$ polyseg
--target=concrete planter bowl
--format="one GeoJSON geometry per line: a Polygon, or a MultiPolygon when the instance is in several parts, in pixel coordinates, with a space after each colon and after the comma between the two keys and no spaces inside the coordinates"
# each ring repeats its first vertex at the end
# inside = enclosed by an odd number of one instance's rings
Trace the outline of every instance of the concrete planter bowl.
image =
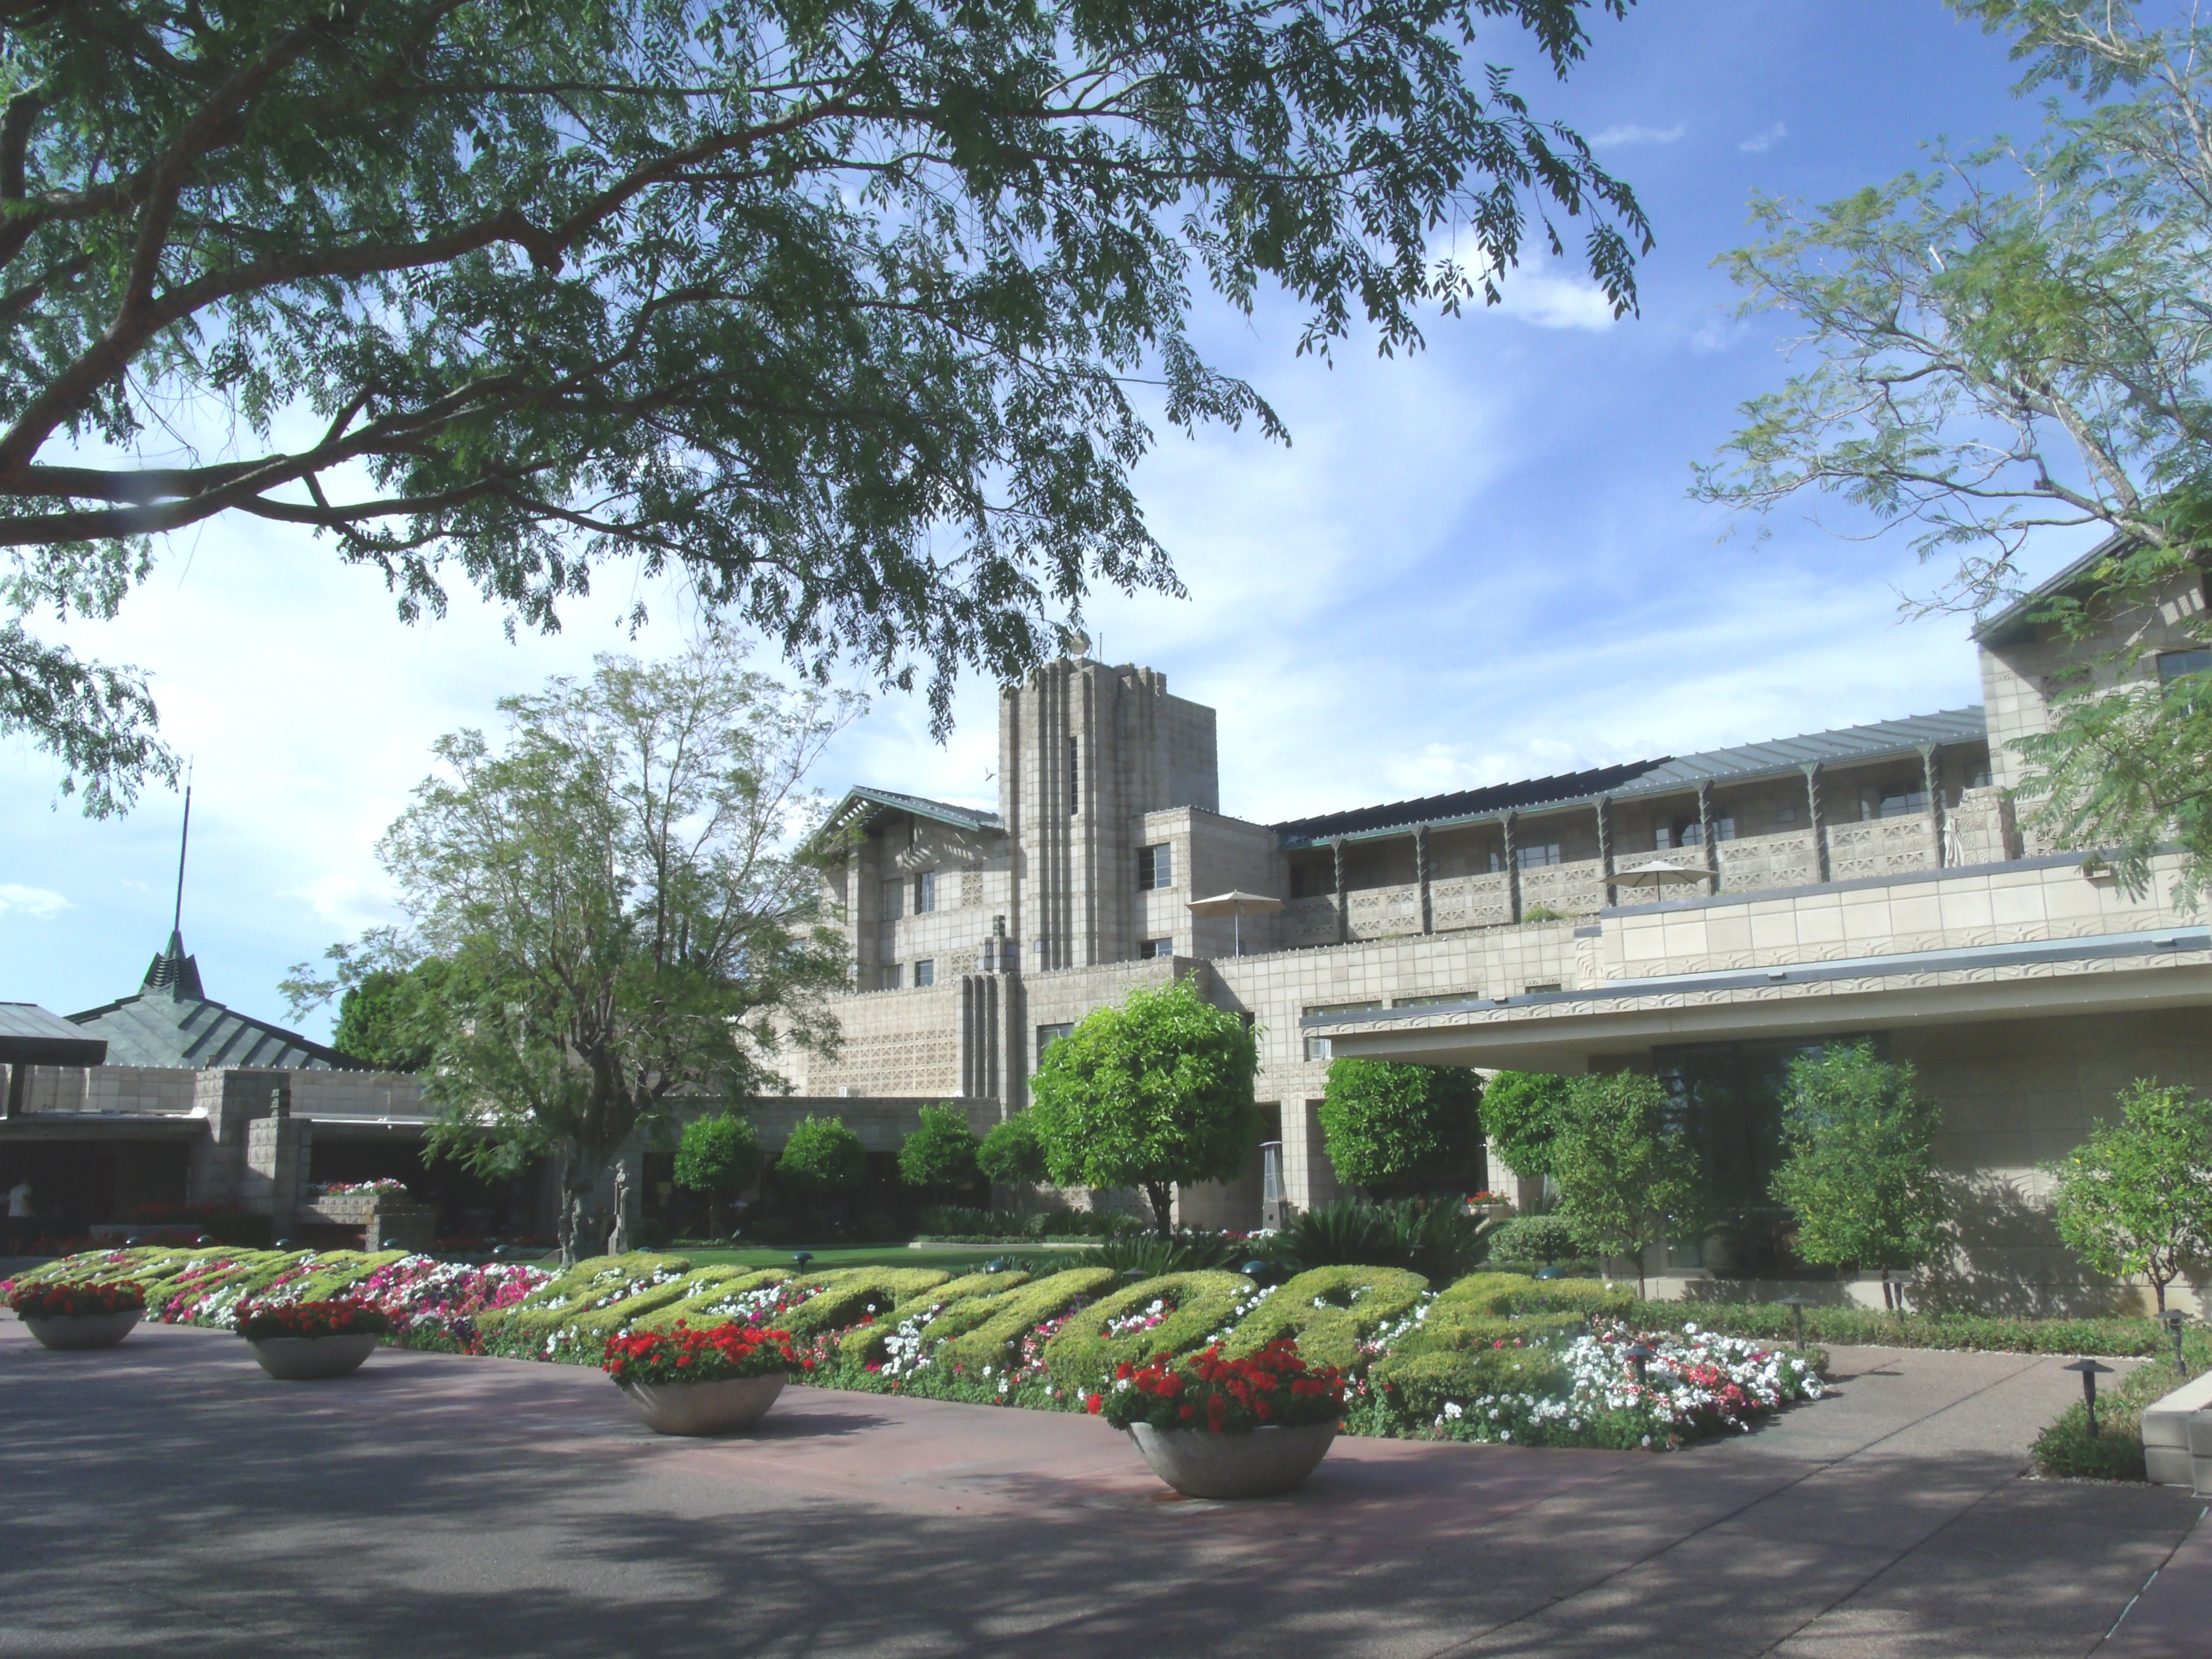
{"type": "Polygon", "coordinates": [[[285,1337],[250,1340],[249,1345],[258,1364],[273,1378],[287,1381],[327,1380],[348,1376],[359,1369],[379,1345],[380,1338],[373,1333],[306,1337],[285,1337]]]}
{"type": "Polygon", "coordinates": [[[1161,1430],[1145,1423],[1132,1424],[1127,1431],[1152,1470],[1165,1483],[1188,1498],[1244,1500],[1289,1492],[1305,1480],[1323,1460],[1338,1431],[1335,1420],[1290,1427],[1262,1426],[1244,1433],[1216,1434],[1202,1431],[1161,1430]]]}
{"type": "Polygon", "coordinates": [[[647,1425],[660,1434],[702,1437],[739,1434],[752,1428],[765,1415],[783,1390],[787,1378],[781,1371],[757,1376],[690,1382],[625,1382],[618,1385],[635,1413],[647,1425]]]}
{"type": "Polygon", "coordinates": [[[22,1319],[37,1341],[48,1349],[60,1351],[81,1351],[111,1347],[121,1343],[143,1317],[143,1309],[128,1309],[112,1313],[70,1315],[22,1319]]]}

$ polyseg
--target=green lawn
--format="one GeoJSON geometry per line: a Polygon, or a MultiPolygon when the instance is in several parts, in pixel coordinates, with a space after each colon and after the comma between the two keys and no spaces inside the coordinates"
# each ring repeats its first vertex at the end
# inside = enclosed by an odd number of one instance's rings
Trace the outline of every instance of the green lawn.
{"type": "Polygon", "coordinates": [[[919,1249],[894,1243],[857,1247],[761,1247],[739,1249],[666,1247],[670,1254],[681,1255],[697,1266],[731,1264],[752,1267],[792,1267],[795,1249],[811,1249],[811,1268],[881,1265],[959,1272],[973,1271],[994,1256],[1042,1256],[1048,1252],[1036,1244],[932,1245],[919,1249]]]}

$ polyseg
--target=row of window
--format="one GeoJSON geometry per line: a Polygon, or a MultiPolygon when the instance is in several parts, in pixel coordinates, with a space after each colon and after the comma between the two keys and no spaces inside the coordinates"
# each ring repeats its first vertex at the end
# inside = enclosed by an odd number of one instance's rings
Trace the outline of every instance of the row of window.
{"type": "Polygon", "coordinates": [[[934,958],[922,958],[907,964],[891,963],[883,969],[883,989],[903,989],[909,984],[915,988],[923,988],[934,985],[934,958]]]}
{"type": "MultiPolygon", "coordinates": [[[[927,870],[908,877],[884,879],[881,890],[882,920],[893,922],[909,914],[917,915],[934,913],[939,908],[938,872],[927,870]]],[[[1137,886],[1140,890],[1165,890],[1174,885],[1172,847],[1167,843],[1137,848],[1137,886]]]]}

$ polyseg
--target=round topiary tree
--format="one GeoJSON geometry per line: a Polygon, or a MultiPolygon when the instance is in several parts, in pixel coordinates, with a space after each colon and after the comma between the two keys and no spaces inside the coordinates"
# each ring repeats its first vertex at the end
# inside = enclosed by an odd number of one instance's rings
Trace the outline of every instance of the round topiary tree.
{"type": "Polygon", "coordinates": [[[1388,1197],[1449,1184],[1478,1169],[1483,1147],[1480,1083],[1470,1069],[1347,1057],[1332,1062],[1318,1114],[1330,1163],[1340,1181],[1367,1188],[1372,1197],[1388,1197]]]}
{"type": "Polygon", "coordinates": [[[1146,1194],[1161,1235],[1170,1231],[1172,1193],[1176,1184],[1236,1179],[1254,1152],[1258,1117],[1253,1091],[1258,1057],[1253,1032],[1237,1013],[1206,1004],[1185,981],[1155,988],[1139,988],[1121,1007],[1098,1009],[1048,1049],[1032,1082],[1032,1117],[1054,1181],[1093,1188],[1137,1187],[1146,1194]]]}
{"type": "Polygon", "coordinates": [[[963,1109],[948,1103],[921,1108],[919,1126],[904,1139],[898,1159],[901,1179],[908,1186],[920,1188],[962,1187],[977,1180],[979,1141],[969,1127],[963,1109]]]}
{"type": "Polygon", "coordinates": [[[975,1155],[981,1172],[992,1182],[1018,1188],[1032,1186],[1048,1178],[1046,1160],[1035,1121],[1024,1112],[1000,1121],[983,1139],[975,1155]]]}
{"type": "Polygon", "coordinates": [[[1492,1076],[1480,1092],[1480,1115],[1492,1152],[1504,1166],[1523,1179],[1538,1180],[1552,1175],[1552,1147],[1566,1103],[1569,1079],[1557,1075],[1502,1071],[1492,1076]]]}
{"type": "Polygon", "coordinates": [[[708,1231],[717,1231],[715,1207],[757,1180],[764,1161],[757,1134],[748,1120],[726,1111],[715,1115],[695,1119],[684,1126],[675,1158],[673,1176],[678,1186],[706,1195],[709,1206],[708,1231]]]}
{"type": "Polygon", "coordinates": [[[866,1152],[858,1135],[839,1118],[809,1115],[794,1127],[775,1169],[779,1179],[803,1193],[822,1196],[850,1192],[860,1186],[866,1173],[866,1152]]]}

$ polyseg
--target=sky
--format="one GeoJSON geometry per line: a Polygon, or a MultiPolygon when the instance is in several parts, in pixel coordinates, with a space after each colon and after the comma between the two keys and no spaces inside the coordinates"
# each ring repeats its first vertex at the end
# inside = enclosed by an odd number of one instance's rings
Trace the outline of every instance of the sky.
{"type": "MultiPolygon", "coordinates": [[[[1565,85],[1522,77],[1538,111],[1575,124],[1641,195],[1658,240],[1640,269],[1641,314],[1619,322],[1571,263],[1534,260],[1507,275],[1505,306],[1433,323],[1423,352],[1384,360],[1357,337],[1326,363],[1294,356],[1300,314],[1267,301],[1250,319],[1209,304],[1195,324],[1203,347],[1257,386],[1290,425],[1288,447],[1254,432],[1164,430],[1135,478],[1149,520],[1184,577],[1187,599],[1097,594],[1087,617],[1099,657],[1159,668],[1173,690],[1218,710],[1223,811],[1261,821],[1961,706],[1980,700],[1966,617],[1903,617],[1899,600],[1935,588],[1901,536],[1867,540],[1846,512],[1809,501],[1756,526],[1688,499],[1691,470],[1728,439],[1739,405],[1785,373],[1784,319],[1740,319],[1718,255],[1744,241],[1753,191],[1825,201],[1921,163],[1925,142],[2033,130],[2003,47],[1932,0],[1642,0],[1625,22],[1596,21],[1590,56],[1565,85]]],[[[607,573],[555,635],[506,635],[501,613],[459,591],[445,619],[399,624],[380,583],[301,532],[239,519],[174,538],[114,623],[71,625],[62,635],[81,652],[148,670],[168,743],[195,763],[191,844],[181,923],[211,998],[269,1019],[287,1018],[276,986],[289,967],[398,915],[374,849],[446,731],[494,724],[496,698],[587,667],[597,652],[672,653],[692,624],[682,594],[607,573]],[[653,620],[633,642],[622,619],[641,597],[653,620]]],[[[73,1012],[132,992],[172,923],[180,798],[157,787],[127,817],[95,823],[56,795],[58,769],[23,738],[0,739],[0,997],[73,1012]]],[[[816,781],[833,795],[855,782],[994,805],[994,692],[963,683],[949,742],[933,744],[920,696],[884,694],[827,754],[816,781]]],[[[2056,542],[2030,556],[2031,574],[2075,550],[2056,542]]],[[[299,1023],[324,1036],[328,1010],[299,1023]]]]}

